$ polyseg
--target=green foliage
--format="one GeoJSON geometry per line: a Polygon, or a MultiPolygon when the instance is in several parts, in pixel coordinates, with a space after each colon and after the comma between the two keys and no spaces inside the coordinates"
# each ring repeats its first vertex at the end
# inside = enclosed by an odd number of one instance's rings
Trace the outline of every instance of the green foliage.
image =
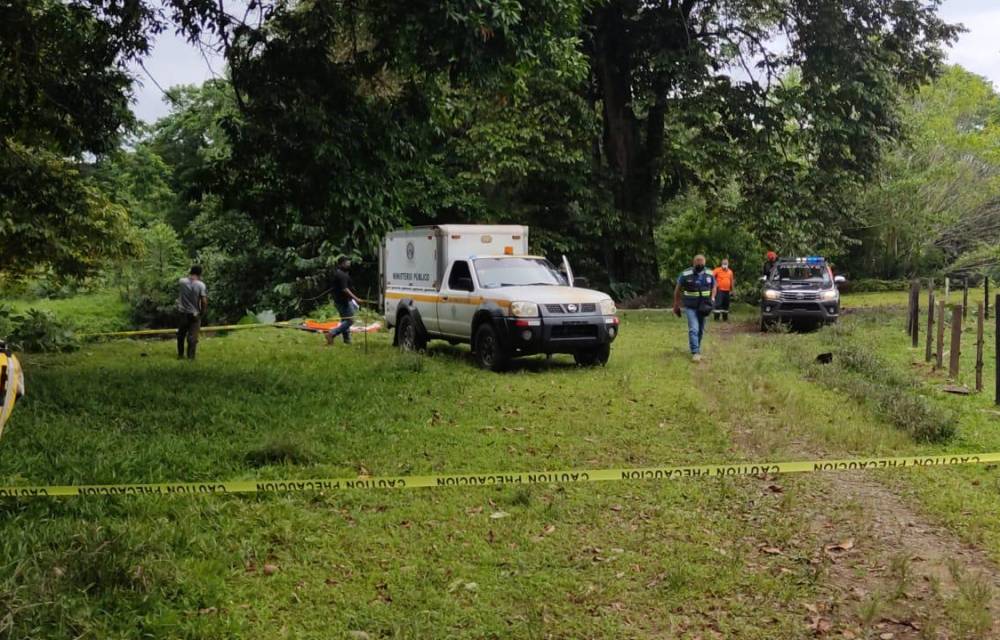
{"type": "Polygon", "coordinates": [[[673,282],[681,271],[690,266],[693,256],[699,253],[705,255],[709,269],[719,266],[723,258],[728,258],[737,279],[737,284],[756,282],[767,249],[742,224],[739,218],[729,209],[714,216],[707,210],[705,199],[693,194],[688,194],[673,201],[667,207],[666,219],[656,230],[656,240],[661,268],[661,277],[669,282],[673,282]]]}
{"type": "Polygon", "coordinates": [[[889,151],[876,180],[861,196],[864,232],[859,245],[851,252],[851,265],[864,273],[889,278],[938,272],[973,272],[999,264],[993,247],[1000,241],[1000,100],[989,81],[957,67],[949,67],[939,79],[921,89],[905,102],[903,117],[909,132],[908,140],[889,151]]]}
{"type": "Polygon", "coordinates": [[[175,319],[178,278],[184,274],[187,265],[183,248],[175,230],[164,222],[156,222],[152,226],[138,230],[140,246],[137,257],[117,265],[109,279],[119,290],[131,309],[130,313],[133,324],[140,326],[169,326],[175,319]]]}
{"type": "Polygon", "coordinates": [[[0,5],[0,68],[4,68],[0,100],[0,259],[0,273],[22,275],[42,265],[62,274],[81,275],[95,272],[106,258],[127,254],[130,247],[126,212],[86,179],[80,168],[85,154],[110,153],[120,142],[120,133],[134,122],[129,107],[131,78],[124,66],[127,60],[147,49],[146,34],[153,17],[153,9],[139,3],[68,3],[55,0],[26,0],[0,5]]]}
{"type": "Polygon", "coordinates": [[[16,312],[8,305],[0,305],[0,336],[13,350],[28,352],[66,352],[78,349],[79,344],[70,325],[59,319],[51,312],[32,308],[22,313],[16,312]]]}

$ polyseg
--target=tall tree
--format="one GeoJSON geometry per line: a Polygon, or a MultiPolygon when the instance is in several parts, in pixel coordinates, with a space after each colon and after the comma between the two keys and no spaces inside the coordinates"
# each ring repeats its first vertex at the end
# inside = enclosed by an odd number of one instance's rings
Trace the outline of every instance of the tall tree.
{"type": "Polygon", "coordinates": [[[940,47],[953,39],[957,31],[936,16],[939,0],[665,0],[653,2],[606,0],[589,13],[587,49],[591,63],[593,94],[604,119],[600,153],[612,185],[617,213],[605,230],[609,239],[606,263],[613,276],[648,288],[659,277],[652,238],[661,202],[689,184],[713,184],[727,166],[743,175],[744,212],[756,218],[762,235],[774,234],[781,225],[797,225],[808,219],[828,221],[838,212],[836,187],[863,181],[875,171],[883,144],[900,136],[896,88],[915,86],[933,74],[943,58],[940,47]],[[796,86],[782,86],[780,79],[797,69],[801,80],[796,86]]]}
{"type": "Polygon", "coordinates": [[[109,201],[85,176],[82,165],[87,156],[111,152],[133,121],[128,102],[131,79],[125,68],[128,61],[148,50],[148,33],[155,28],[154,12],[137,1],[83,3],[54,0],[0,0],[0,248],[0,274],[16,275],[44,265],[62,274],[81,275],[97,269],[105,258],[129,250],[127,211],[109,201]]]}

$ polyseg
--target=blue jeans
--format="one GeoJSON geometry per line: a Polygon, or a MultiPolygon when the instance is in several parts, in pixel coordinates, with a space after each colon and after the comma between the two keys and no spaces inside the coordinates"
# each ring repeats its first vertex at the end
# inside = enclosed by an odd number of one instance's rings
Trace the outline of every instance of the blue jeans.
{"type": "Polygon", "coordinates": [[[692,354],[699,354],[701,342],[703,338],[708,317],[706,316],[701,316],[696,308],[683,307],[683,311],[688,323],[689,348],[692,354]]]}
{"type": "Polygon", "coordinates": [[[353,324],[353,310],[350,303],[335,303],[339,315],[341,319],[340,324],[329,331],[329,335],[334,338],[339,335],[343,335],[344,343],[348,345],[351,341],[351,334],[350,329],[353,324]]]}

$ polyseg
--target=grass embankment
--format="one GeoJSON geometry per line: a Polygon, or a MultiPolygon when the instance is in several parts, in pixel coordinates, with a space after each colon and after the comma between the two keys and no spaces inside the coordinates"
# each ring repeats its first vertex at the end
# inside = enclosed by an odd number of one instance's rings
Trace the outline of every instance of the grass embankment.
{"type": "MultiPolygon", "coordinates": [[[[825,542],[808,515],[817,508],[814,478],[787,477],[644,483],[450,489],[290,495],[3,500],[0,507],[0,635],[13,638],[110,637],[269,638],[394,637],[641,638],[677,637],[802,638],[822,627],[813,611],[824,596],[830,561],[821,552],[825,542]]],[[[0,442],[0,483],[81,483],[313,477],[650,465],[798,457],[806,440],[826,453],[890,454],[1000,446],[980,412],[959,407],[960,425],[953,445],[918,444],[863,403],[845,402],[843,394],[805,377],[815,351],[827,348],[828,334],[736,334],[724,342],[712,325],[704,367],[692,366],[685,352],[685,325],[665,312],[629,312],[608,368],[581,370],[562,357],[549,364],[533,359],[502,376],[475,370],[464,348],[433,347],[428,357],[397,354],[386,335],[324,350],[318,336],[271,328],[203,341],[197,363],[177,362],[172,341],[96,343],[71,356],[25,357],[28,392],[0,442]]],[[[982,540],[1000,558],[989,519],[1000,503],[993,470],[972,468],[900,473],[898,481],[959,531],[982,540]],[[963,504],[977,532],[959,524],[958,502],[967,498],[977,479],[991,494],[963,504]]],[[[899,367],[907,359],[900,322],[890,318],[871,331],[873,341],[899,367]]],[[[847,526],[865,514],[832,504],[827,508],[847,526]]],[[[855,616],[842,629],[874,630],[876,621],[855,616]]],[[[937,398],[933,402],[980,404],[982,399],[937,398]]]]}
{"type": "Polygon", "coordinates": [[[118,293],[113,291],[105,291],[58,299],[29,299],[19,298],[3,301],[9,303],[17,312],[24,312],[32,308],[53,313],[56,317],[68,323],[77,330],[83,333],[117,331],[129,329],[128,306],[118,293]]]}

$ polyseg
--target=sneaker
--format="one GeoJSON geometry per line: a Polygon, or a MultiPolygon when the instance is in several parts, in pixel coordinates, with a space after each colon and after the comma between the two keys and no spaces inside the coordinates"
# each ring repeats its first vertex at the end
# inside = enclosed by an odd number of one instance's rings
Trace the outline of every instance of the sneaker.
{"type": "Polygon", "coordinates": [[[703,359],[702,358],[701,354],[693,354],[691,360],[692,358],[692,362],[699,362],[703,359]]]}
{"type": "Polygon", "coordinates": [[[328,333],[324,333],[324,338],[326,345],[327,346],[331,346],[334,344],[334,340],[335,338],[328,333]]]}

